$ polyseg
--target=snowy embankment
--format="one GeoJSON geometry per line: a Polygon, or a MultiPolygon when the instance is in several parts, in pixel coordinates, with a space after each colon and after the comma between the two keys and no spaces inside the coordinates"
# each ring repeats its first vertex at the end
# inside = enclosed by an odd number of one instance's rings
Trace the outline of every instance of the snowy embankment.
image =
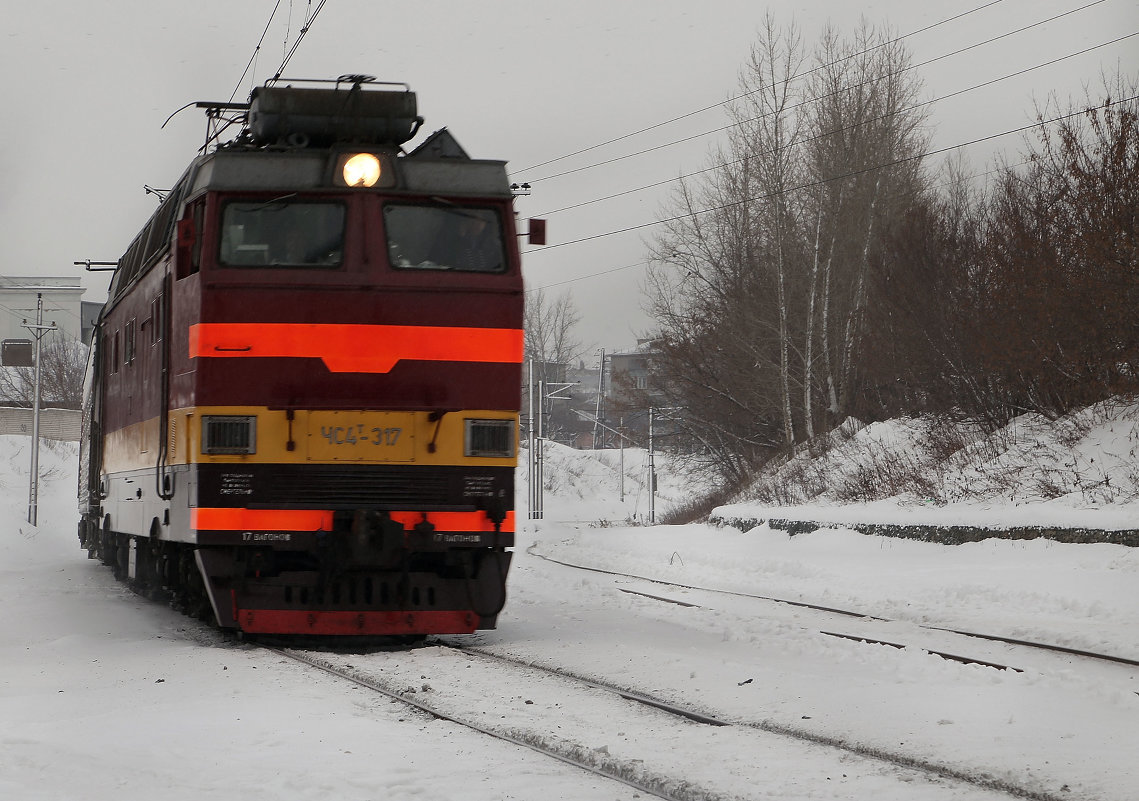
{"type": "Polygon", "coordinates": [[[863,427],[849,426],[831,435],[825,451],[813,455],[805,451],[763,473],[744,494],[745,500],[715,509],[711,521],[746,529],[767,521],[785,529],[787,520],[884,532],[941,528],[1016,531],[1023,537],[1035,534],[1057,538],[1054,529],[1073,529],[1095,539],[1095,532],[1115,532],[1100,539],[1139,545],[1139,402],[1118,400],[1092,406],[1055,421],[1029,414],[988,435],[922,418],[894,420],[863,427]]]}

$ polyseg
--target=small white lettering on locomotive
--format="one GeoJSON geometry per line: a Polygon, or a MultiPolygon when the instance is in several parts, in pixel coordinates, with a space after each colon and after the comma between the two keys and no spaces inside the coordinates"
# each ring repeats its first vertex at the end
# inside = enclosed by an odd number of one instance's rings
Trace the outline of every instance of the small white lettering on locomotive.
{"type": "Polygon", "coordinates": [[[220,478],[220,489],[219,491],[221,495],[243,495],[247,496],[253,494],[253,475],[248,473],[223,473],[220,478]]]}
{"type": "Polygon", "coordinates": [[[434,533],[434,541],[449,544],[479,544],[482,540],[482,535],[477,534],[434,533]]]}
{"type": "Polygon", "coordinates": [[[494,482],[495,480],[493,476],[465,476],[463,483],[463,497],[493,497],[494,493],[494,482]]]}
{"type": "Polygon", "coordinates": [[[247,531],[242,533],[242,540],[245,542],[290,542],[292,539],[292,533],[286,532],[270,532],[266,531],[250,532],[247,531]]]}

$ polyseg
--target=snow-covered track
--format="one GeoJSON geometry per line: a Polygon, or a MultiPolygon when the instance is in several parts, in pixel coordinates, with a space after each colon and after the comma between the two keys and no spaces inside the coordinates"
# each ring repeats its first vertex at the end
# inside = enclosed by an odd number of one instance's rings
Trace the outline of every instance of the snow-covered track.
{"type": "MultiPolygon", "coordinates": [[[[572,563],[541,554],[532,545],[526,553],[540,559],[572,569],[646,582],[665,587],[750,599],[812,610],[861,620],[888,623],[899,621],[862,611],[843,609],[784,598],[678,583],[645,576],[572,563]]],[[[976,640],[1002,643],[1028,649],[1129,666],[1139,666],[1139,660],[1064,646],[927,624],[911,623],[915,628],[956,635],[976,640]]],[[[1016,667],[983,659],[953,654],[923,647],[929,653],[966,664],[975,664],[1001,669],[1022,670],[1016,667]]],[[[899,648],[906,646],[892,642],[854,634],[820,631],[825,635],[899,648]]],[[[690,607],[700,606],[690,601],[619,588],[620,591],[667,603],[690,607]]]]}
{"type": "Polygon", "coordinates": [[[1040,790],[1024,787],[1005,780],[870,746],[767,720],[731,720],[659,698],[647,693],[588,677],[581,676],[561,668],[542,665],[532,661],[495,653],[482,647],[466,645],[447,638],[437,638],[438,644],[501,663],[545,672],[562,679],[567,679],[692,720],[717,726],[730,726],[758,731],[831,749],[861,758],[884,764],[894,769],[913,771],[955,783],[969,785],[1006,796],[1034,801],[1063,801],[1064,797],[1040,790]]]}
{"type": "MultiPolygon", "coordinates": [[[[686,781],[649,773],[638,765],[611,758],[605,750],[599,750],[528,731],[488,725],[475,721],[476,713],[461,714],[445,710],[443,704],[421,700],[414,689],[352,667],[335,664],[327,659],[312,653],[285,648],[269,647],[270,651],[284,658],[302,663],[412,707],[434,717],[536,752],[577,768],[667,801],[729,801],[732,796],[718,794],[711,790],[694,786],[686,781]]],[[[696,720],[698,716],[694,713],[674,712],[691,720],[696,720]]],[[[730,725],[709,719],[700,722],[713,725],[730,725]]],[[[646,699],[634,699],[650,705],[646,699]]]]}
{"type": "Polygon", "coordinates": [[[894,777],[902,797],[910,798],[915,786],[926,787],[930,798],[953,797],[966,785],[985,798],[1013,797],[1042,801],[1060,801],[1061,797],[999,779],[766,721],[731,721],[651,695],[512,657],[504,657],[477,646],[461,646],[442,641],[401,652],[343,654],[306,652],[273,648],[273,652],[351,682],[430,715],[528,749],[658,798],[680,801],[725,801],[764,796],[763,761],[790,757],[801,762],[803,751],[823,748],[836,753],[833,762],[844,773],[894,777]],[[716,789],[723,779],[737,787],[744,775],[757,794],[716,789]]]}

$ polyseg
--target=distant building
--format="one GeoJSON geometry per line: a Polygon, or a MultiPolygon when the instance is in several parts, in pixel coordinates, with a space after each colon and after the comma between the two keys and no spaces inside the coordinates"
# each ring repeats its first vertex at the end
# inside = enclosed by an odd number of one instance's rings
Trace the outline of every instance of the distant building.
{"type": "Polygon", "coordinates": [[[634,440],[647,442],[648,428],[648,408],[662,402],[654,382],[653,368],[657,352],[655,340],[641,339],[633,349],[606,354],[606,378],[603,389],[603,404],[602,420],[620,428],[624,434],[634,440]]]}
{"type": "Polygon", "coordinates": [[[83,304],[81,297],[85,291],[73,277],[18,277],[0,276],[0,339],[31,339],[31,332],[23,326],[24,321],[35,323],[37,311],[37,294],[43,294],[43,325],[55,324],[63,336],[70,339],[90,342],[90,328],[85,326],[84,305],[96,306],[95,315],[100,304],[83,304]]]}
{"type": "MultiPolygon", "coordinates": [[[[645,339],[629,350],[605,352],[603,365],[596,360],[587,365],[582,359],[574,364],[534,363],[536,381],[544,373],[548,382],[560,384],[560,388],[546,401],[545,436],[576,448],[616,447],[624,436],[626,444],[648,444],[649,406],[660,408],[666,400],[655,384],[654,369],[657,356],[656,340],[645,339]]],[[[527,365],[523,371],[522,426],[523,438],[529,437],[529,388],[527,381],[529,370],[527,365]]],[[[659,434],[672,427],[658,414],[655,431],[659,434]]],[[[539,402],[535,393],[535,410],[539,402]]]]}

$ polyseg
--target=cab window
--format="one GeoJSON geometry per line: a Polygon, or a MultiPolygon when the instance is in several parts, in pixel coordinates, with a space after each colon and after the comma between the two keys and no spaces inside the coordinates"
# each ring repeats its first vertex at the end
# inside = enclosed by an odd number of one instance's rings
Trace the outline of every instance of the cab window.
{"type": "Polygon", "coordinates": [[[503,273],[506,269],[501,220],[496,209],[453,205],[420,205],[391,203],[383,208],[389,260],[394,268],[404,270],[441,270],[492,273],[503,273]]]}
{"type": "Polygon", "coordinates": [[[224,266],[233,267],[334,268],[342,264],[345,221],[345,209],[342,203],[314,202],[281,199],[268,201],[230,201],[223,207],[219,261],[224,266]]]}

